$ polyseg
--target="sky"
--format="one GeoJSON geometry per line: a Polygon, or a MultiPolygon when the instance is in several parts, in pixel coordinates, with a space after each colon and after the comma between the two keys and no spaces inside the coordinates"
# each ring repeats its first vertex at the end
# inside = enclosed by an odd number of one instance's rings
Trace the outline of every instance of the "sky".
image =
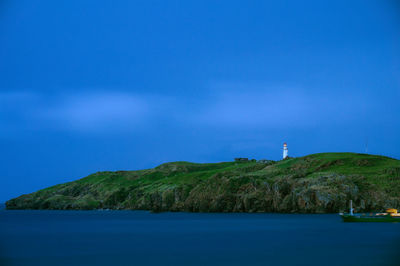
{"type": "Polygon", "coordinates": [[[171,161],[214,162],[231,161],[235,157],[281,160],[283,142],[287,142],[290,157],[322,152],[367,152],[400,159],[400,5],[391,0],[281,1],[75,1],[1,0],[0,7],[0,202],[53,185],[78,179],[98,171],[146,169],[171,161]]]}

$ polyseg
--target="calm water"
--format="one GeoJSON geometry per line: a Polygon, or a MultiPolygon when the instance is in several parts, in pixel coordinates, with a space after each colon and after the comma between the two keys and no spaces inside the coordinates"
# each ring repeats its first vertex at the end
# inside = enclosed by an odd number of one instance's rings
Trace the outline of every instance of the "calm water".
{"type": "Polygon", "coordinates": [[[400,265],[393,260],[396,255],[400,262],[400,224],[359,223],[361,224],[343,223],[337,215],[248,214],[212,214],[170,213],[152,214],[147,212],[129,211],[10,211],[0,210],[0,265],[153,265],[353,265],[400,265]]]}

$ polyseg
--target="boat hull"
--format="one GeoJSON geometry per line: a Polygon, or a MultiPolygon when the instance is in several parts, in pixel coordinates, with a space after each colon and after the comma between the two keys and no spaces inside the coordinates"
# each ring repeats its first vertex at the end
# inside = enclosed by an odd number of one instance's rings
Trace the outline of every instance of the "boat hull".
{"type": "Polygon", "coordinates": [[[400,222],[400,217],[393,217],[389,215],[374,216],[358,215],[341,215],[342,218],[344,222],[400,222]]]}

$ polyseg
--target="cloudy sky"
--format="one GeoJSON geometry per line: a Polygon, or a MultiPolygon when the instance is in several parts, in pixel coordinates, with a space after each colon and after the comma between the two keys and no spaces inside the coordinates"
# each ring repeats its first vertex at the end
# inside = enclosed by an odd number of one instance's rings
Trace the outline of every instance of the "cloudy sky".
{"type": "Polygon", "coordinates": [[[62,182],[71,181],[97,171],[150,168],[164,162],[181,160],[199,162],[229,161],[236,157],[280,159],[282,142],[288,142],[290,156],[298,156],[328,151],[363,152],[368,141],[368,152],[400,158],[400,7],[393,1],[128,1],[17,1],[3,0],[0,5],[0,201],[62,182]]]}

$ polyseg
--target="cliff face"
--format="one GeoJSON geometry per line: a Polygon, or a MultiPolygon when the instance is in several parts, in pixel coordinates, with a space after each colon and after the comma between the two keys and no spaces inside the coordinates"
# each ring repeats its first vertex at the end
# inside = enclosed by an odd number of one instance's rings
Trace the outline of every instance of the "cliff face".
{"type": "Polygon", "coordinates": [[[351,153],[326,153],[274,162],[269,161],[257,162],[230,162],[211,164],[197,164],[185,162],[166,163],[153,169],[134,171],[100,172],[76,181],[58,185],[10,200],[6,203],[7,209],[133,209],[159,211],[227,212],[287,212],[310,213],[329,213],[347,210],[348,200],[352,199],[357,211],[379,211],[388,207],[400,208],[400,161],[386,157],[351,153]]]}

